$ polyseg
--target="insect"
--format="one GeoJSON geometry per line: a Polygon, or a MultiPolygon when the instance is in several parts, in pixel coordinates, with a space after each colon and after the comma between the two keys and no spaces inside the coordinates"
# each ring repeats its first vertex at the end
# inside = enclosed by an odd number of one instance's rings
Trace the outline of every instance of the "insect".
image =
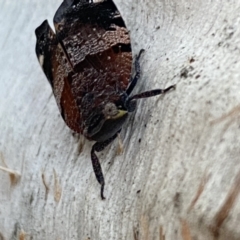
{"type": "Polygon", "coordinates": [[[95,175],[97,180],[101,186],[101,198],[104,199],[104,178],[99,160],[96,153],[101,151],[115,139],[120,131],[129,114],[136,109],[136,99],[146,98],[165,93],[174,88],[174,85],[164,89],[157,89],[140,93],[135,95],[131,94],[140,76],[140,67],[139,60],[143,50],[141,50],[135,60],[135,75],[132,74],[132,53],[129,33],[119,12],[112,0],[64,0],[58,9],[54,17],[55,34],[46,20],[35,30],[37,40],[36,45],[36,53],[40,64],[50,84],[60,112],[62,117],[69,128],[76,132],[84,135],[87,139],[96,141],[91,150],[91,159],[95,175]]]}

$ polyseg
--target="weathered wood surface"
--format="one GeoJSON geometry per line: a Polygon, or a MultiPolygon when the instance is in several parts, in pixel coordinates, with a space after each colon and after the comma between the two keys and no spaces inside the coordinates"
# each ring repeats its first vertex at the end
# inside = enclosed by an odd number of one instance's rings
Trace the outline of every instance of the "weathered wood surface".
{"type": "Polygon", "coordinates": [[[177,82],[177,89],[163,97],[152,98],[139,103],[137,110],[129,120],[122,134],[125,152],[120,156],[116,155],[117,141],[99,155],[105,175],[107,200],[101,201],[99,194],[99,186],[93,172],[90,159],[90,151],[92,143],[86,141],[79,155],[79,141],[66,126],[60,116],[48,83],[37,61],[35,54],[35,28],[47,17],[51,23],[54,14],[61,1],[38,1],[34,0],[18,1],[0,1],[0,64],[1,68],[0,81],[0,150],[1,154],[0,165],[16,170],[22,174],[20,180],[14,184],[6,173],[0,170],[0,239],[53,239],[108,240],[131,239],[135,240],[216,239],[240,239],[239,217],[240,213],[240,146],[240,27],[240,1],[199,1],[157,0],[145,1],[115,0],[131,32],[134,54],[143,48],[147,50],[141,63],[143,75],[137,90],[165,87],[177,82]]]}

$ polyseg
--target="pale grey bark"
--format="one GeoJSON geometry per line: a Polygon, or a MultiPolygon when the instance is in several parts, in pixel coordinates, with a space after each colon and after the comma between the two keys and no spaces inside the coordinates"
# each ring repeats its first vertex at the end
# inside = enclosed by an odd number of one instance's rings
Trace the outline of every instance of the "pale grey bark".
{"type": "Polygon", "coordinates": [[[99,185],[96,180],[91,166],[90,155],[91,143],[86,141],[79,155],[79,141],[66,126],[60,116],[49,85],[37,61],[35,54],[35,28],[47,17],[50,22],[61,0],[49,1],[12,1],[0,1],[0,64],[1,68],[0,81],[0,150],[1,154],[0,165],[21,172],[21,179],[17,182],[10,181],[8,174],[0,170],[0,239],[54,239],[107,240],[132,239],[136,240],[203,239],[240,239],[239,217],[240,213],[239,193],[240,187],[240,131],[239,127],[240,109],[240,1],[160,0],[139,1],[116,0],[116,4],[121,12],[131,33],[134,54],[142,48],[147,49],[141,63],[143,75],[136,90],[163,88],[177,82],[177,89],[162,97],[157,97],[139,102],[138,109],[129,120],[122,133],[124,152],[120,157],[116,155],[117,141],[98,155],[101,161],[106,183],[105,195],[108,199],[101,201],[99,194],[99,185]]]}

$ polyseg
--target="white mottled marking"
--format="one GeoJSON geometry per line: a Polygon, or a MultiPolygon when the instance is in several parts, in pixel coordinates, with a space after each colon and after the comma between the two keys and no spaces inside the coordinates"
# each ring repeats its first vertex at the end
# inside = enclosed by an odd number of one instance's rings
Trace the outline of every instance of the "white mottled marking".
{"type": "Polygon", "coordinates": [[[44,56],[43,55],[39,55],[39,59],[38,59],[41,66],[42,68],[43,66],[44,60],[44,56]]]}
{"type": "Polygon", "coordinates": [[[106,0],[89,0],[89,3],[95,3],[104,2],[106,0]]]}

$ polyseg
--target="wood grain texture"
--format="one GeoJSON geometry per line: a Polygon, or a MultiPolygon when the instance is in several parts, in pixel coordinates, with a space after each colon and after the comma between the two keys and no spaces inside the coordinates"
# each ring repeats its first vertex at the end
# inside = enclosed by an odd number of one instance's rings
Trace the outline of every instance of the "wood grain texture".
{"type": "Polygon", "coordinates": [[[99,154],[106,181],[105,195],[107,199],[103,202],[99,196],[99,187],[92,170],[89,153],[92,143],[86,141],[79,155],[79,138],[73,135],[61,118],[49,86],[35,56],[35,29],[46,17],[51,24],[55,12],[62,1],[0,1],[0,21],[3,25],[0,29],[1,68],[0,83],[0,157],[0,165],[21,172],[21,180],[12,186],[8,173],[0,171],[0,237],[4,239],[37,239],[78,239],[82,240],[131,239],[145,240],[172,239],[240,239],[239,218],[240,209],[239,198],[240,151],[239,146],[240,94],[240,56],[239,1],[225,2],[219,0],[213,1],[141,0],[137,1],[119,0],[115,1],[131,34],[133,52],[137,54],[142,47],[146,50],[141,65],[144,72],[136,91],[166,87],[177,82],[177,89],[163,97],[152,98],[140,102],[136,111],[125,126],[122,133],[124,152],[121,156],[116,156],[117,142],[99,154]]]}

